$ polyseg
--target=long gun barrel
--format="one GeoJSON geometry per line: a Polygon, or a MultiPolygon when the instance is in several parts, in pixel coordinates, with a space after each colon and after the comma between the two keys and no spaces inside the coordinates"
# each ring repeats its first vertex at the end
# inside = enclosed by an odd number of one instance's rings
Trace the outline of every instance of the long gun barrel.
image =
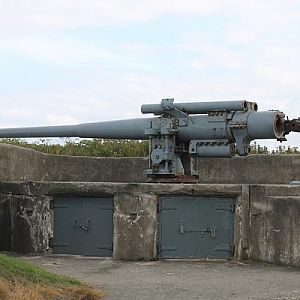
{"type": "Polygon", "coordinates": [[[17,138],[40,137],[69,137],[92,138],[122,139],[132,139],[139,140],[146,139],[145,130],[149,122],[150,118],[145,119],[139,118],[141,119],[135,119],[101,122],[89,123],[74,125],[55,126],[33,127],[0,129],[0,138],[17,138]]]}
{"type": "MultiPolygon", "coordinates": [[[[138,119],[117,120],[113,121],[88,123],[73,125],[34,127],[16,128],[0,129],[0,138],[9,138],[66,137],[117,139],[123,139],[142,140],[149,139],[144,130],[152,123],[156,125],[157,129],[160,122],[157,118],[136,118],[138,119]]],[[[232,138],[232,133],[230,129],[243,125],[232,122],[228,122],[227,127],[223,124],[217,128],[214,123],[210,121],[210,116],[191,116],[189,120],[188,126],[178,128],[178,137],[180,141],[187,141],[191,139],[205,139],[232,138]]],[[[269,139],[280,138],[283,133],[283,126],[281,120],[282,116],[277,112],[261,112],[249,115],[247,123],[248,132],[250,139],[269,139]]]]}
{"type": "Polygon", "coordinates": [[[188,103],[174,103],[174,99],[163,99],[161,104],[150,104],[142,105],[141,109],[144,114],[152,113],[158,117],[121,120],[73,125],[37,127],[0,129],[0,138],[50,137],[70,137],[95,138],[149,140],[150,169],[146,171],[150,177],[161,176],[197,175],[192,163],[193,157],[230,157],[236,155],[244,156],[249,154],[251,141],[257,139],[276,139],[280,141],[286,140],[285,136],[292,131],[300,132],[300,119],[288,120],[282,112],[275,110],[258,112],[258,107],[256,103],[243,100],[237,101],[202,102],[188,103]]]}

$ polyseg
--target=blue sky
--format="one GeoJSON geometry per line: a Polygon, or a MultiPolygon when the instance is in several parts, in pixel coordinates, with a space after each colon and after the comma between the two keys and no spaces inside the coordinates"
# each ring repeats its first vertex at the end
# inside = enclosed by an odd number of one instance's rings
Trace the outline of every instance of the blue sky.
{"type": "MultiPolygon", "coordinates": [[[[27,0],[0,0],[0,93],[1,113],[0,126],[5,127],[66,124],[128,118],[140,116],[140,106],[144,103],[159,103],[162,98],[172,97],[179,102],[242,99],[258,102],[260,110],[280,109],[292,118],[300,116],[300,1],[292,0],[248,0],[216,0],[204,1],[200,0],[146,1],[112,0],[108,1],[96,0],[57,0],[49,1],[27,0]]],[[[290,136],[289,145],[300,146],[300,138],[295,134],[290,136]]]]}

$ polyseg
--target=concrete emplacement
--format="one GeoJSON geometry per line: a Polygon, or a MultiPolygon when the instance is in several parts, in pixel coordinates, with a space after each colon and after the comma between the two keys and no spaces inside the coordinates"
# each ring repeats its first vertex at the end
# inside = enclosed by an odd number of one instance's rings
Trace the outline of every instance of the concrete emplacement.
{"type": "Polygon", "coordinates": [[[246,158],[216,159],[198,159],[197,164],[199,179],[197,183],[190,184],[148,183],[143,171],[147,166],[147,158],[96,158],[55,156],[13,146],[1,145],[0,158],[0,250],[27,253],[52,253],[52,245],[54,230],[54,219],[53,200],[59,196],[88,197],[113,197],[113,258],[125,260],[155,260],[159,258],[157,253],[159,220],[158,215],[159,198],[165,195],[203,197],[231,198],[235,201],[234,224],[234,249],[233,258],[237,260],[246,259],[300,267],[300,185],[289,185],[289,182],[300,180],[300,155],[253,155],[246,158]],[[133,208],[135,212],[134,219],[132,214],[133,208]]]}

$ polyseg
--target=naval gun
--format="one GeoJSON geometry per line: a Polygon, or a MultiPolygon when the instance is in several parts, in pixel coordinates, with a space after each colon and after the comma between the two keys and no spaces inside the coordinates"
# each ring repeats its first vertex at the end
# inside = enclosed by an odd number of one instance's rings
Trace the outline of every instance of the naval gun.
{"type": "Polygon", "coordinates": [[[277,110],[263,111],[259,112],[257,103],[243,100],[239,101],[198,102],[190,103],[174,103],[174,99],[163,99],[160,104],[146,104],[141,106],[141,113],[146,114],[154,114],[155,117],[120,120],[72,125],[17,128],[0,129],[0,138],[56,137],[102,138],[117,139],[149,140],[149,168],[145,171],[150,178],[183,178],[197,177],[197,171],[195,167],[195,157],[231,157],[236,155],[243,156],[250,154],[250,142],[257,139],[276,139],[280,141],[285,141],[286,137],[291,131],[300,132],[300,118],[291,120],[285,118],[284,113],[277,110]]]}

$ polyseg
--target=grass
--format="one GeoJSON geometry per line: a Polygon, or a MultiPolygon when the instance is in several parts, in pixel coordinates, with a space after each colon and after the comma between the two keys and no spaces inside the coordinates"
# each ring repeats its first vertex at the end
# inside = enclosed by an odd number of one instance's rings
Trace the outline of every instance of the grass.
{"type": "Polygon", "coordinates": [[[102,298],[104,294],[89,287],[74,279],[59,275],[53,274],[33,265],[10,256],[0,254],[0,300],[41,300],[45,299],[54,300],[94,300],[102,298]]]}

